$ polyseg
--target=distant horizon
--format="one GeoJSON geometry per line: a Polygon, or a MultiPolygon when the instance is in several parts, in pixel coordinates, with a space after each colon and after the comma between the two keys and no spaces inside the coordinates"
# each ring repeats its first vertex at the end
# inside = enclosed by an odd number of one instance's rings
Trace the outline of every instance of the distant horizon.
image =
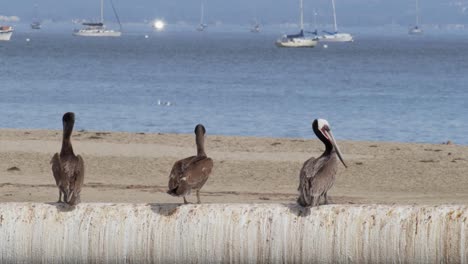
{"type": "MultiPolygon", "coordinates": [[[[211,23],[219,21],[225,24],[246,24],[256,19],[265,24],[298,23],[299,1],[281,0],[239,0],[234,2],[226,0],[202,0],[205,4],[205,20],[211,23]]],[[[366,26],[379,26],[392,24],[403,25],[414,25],[416,16],[415,2],[411,0],[396,0],[391,2],[382,0],[336,0],[338,25],[347,27],[366,26]]],[[[35,8],[37,1],[29,0],[22,0],[21,3],[15,2],[3,3],[0,13],[0,23],[10,23],[18,21],[8,21],[8,18],[16,16],[23,22],[28,22],[35,17],[45,20],[65,22],[77,19],[96,20],[99,16],[99,0],[92,0],[72,1],[66,4],[58,0],[44,0],[35,8]]],[[[187,3],[177,0],[139,0],[131,3],[121,0],[113,0],[121,21],[125,23],[139,23],[159,18],[169,22],[185,21],[190,22],[198,22],[200,18],[200,1],[191,1],[187,3]]],[[[468,24],[468,0],[448,1],[426,0],[420,7],[421,24],[443,25],[468,24]]],[[[316,19],[318,24],[331,24],[333,20],[330,0],[304,0],[305,21],[313,24],[315,11],[317,14],[316,19]]],[[[105,0],[105,21],[116,21],[110,6],[110,0],[105,0]]]]}

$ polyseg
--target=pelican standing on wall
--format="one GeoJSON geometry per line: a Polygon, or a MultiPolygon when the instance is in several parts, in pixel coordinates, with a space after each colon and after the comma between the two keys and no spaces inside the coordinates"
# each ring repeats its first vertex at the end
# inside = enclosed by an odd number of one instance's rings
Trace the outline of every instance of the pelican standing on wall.
{"type": "Polygon", "coordinates": [[[59,189],[59,198],[58,202],[62,202],[62,194],[63,196],[63,202],[64,202],[70,205],[74,205],[80,202],[80,194],[84,179],[84,173],[85,171],[84,162],[80,155],[75,155],[73,149],[71,142],[71,136],[75,120],[75,116],[74,113],[68,112],[63,115],[62,121],[63,123],[63,134],[62,145],[60,153],[56,153],[51,160],[52,170],[57,186],[59,189]]]}
{"type": "Polygon", "coordinates": [[[188,203],[185,196],[191,194],[192,189],[196,191],[197,199],[197,203],[201,203],[199,191],[208,179],[213,167],[213,160],[206,155],[204,148],[204,140],[206,131],[204,125],[198,124],[194,130],[196,137],[197,155],[193,156],[177,161],[173,166],[170,174],[168,188],[169,186],[168,194],[179,197],[182,196],[185,204],[188,203]]]}
{"type": "Polygon", "coordinates": [[[298,199],[298,204],[305,207],[312,206],[318,206],[323,196],[325,204],[328,204],[327,193],[334,183],[339,164],[338,157],[345,167],[348,167],[343,160],[340,150],[332,134],[330,126],[326,120],[322,119],[315,119],[312,125],[313,130],[316,135],[324,144],[326,148],[324,153],[318,159],[311,158],[305,162],[300,172],[300,183],[298,188],[300,195],[298,199]]]}

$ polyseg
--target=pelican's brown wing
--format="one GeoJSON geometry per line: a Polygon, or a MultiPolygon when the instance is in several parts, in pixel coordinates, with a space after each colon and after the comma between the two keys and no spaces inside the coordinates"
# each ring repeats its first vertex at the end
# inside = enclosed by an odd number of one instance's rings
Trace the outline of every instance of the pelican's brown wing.
{"type": "Polygon", "coordinates": [[[72,197],[71,195],[69,203],[71,205],[75,205],[79,203],[80,201],[80,195],[84,180],[84,175],[85,171],[84,162],[81,156],[77,155],[73,160],[73,171],[71,176],[69,179],[69,185],[72,197]]]}
{"type": "Polygon", "coordinates": [[[304,162],[303,166],[301,169],[300,173],[298,190],[300,194],[298,201],[302,206],[309,205],[312,203],[311,197],[313,180],[319,172],[323,166],[323,162],[321,162],[321,158],[314,159],[313,157],[308,160],[304,162]]]}
{"type": "Polygon", "coordinates": [[[63,175],[61,167],[61,163],[59,154],[57,152],[53,157],[50,162],[51,165],[52,163],[52,170],[54,178],[56,182],[56,184],[58,187],[60,182],[61,182],[63,175]]]}
{"type": "Polygon", "coordinates": [[[196,157],[197,156],[192,156],[175,162],[172,168],[169,178],[169,182],[168,184],[169,190],[173,190],[178,188],[181,180],[184,176],[184,172],[187,168],[190,163],[190,161],[196,157]]]}
{"type": "Polygon", "coordinates": [[[213,168],[213,159],[206,157],[197,157],[191,161],[186,170],[184,174],[187,180],[188,185],[195,189],[200,189],[205,183],[208,179],[209,175],[210,175],[213,168]]]}
{"type": "Polygon", "coordinates": [[[74,192],[78,194],[80,193],[84,182],[84,177],[85,169],[84,162],[81,156],[79,154],[77,157],[77,162],[75,167],[74,176],[74,192]]]}
{"type": "Polygon", "coordinates": [[[338,168],[338,164],[336,155],[330,155],[332,156],[320,158],[316,163],[320,163],[319,168],[314,177],[310,179],[311,188],[311,192],[313,196],[318,196],[322,195],[327,192],[333,186],[338,168]]]}

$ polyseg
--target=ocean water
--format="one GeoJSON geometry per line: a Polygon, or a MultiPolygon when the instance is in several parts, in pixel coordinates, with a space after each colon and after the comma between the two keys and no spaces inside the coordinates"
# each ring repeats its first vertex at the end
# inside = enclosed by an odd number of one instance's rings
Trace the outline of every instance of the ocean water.
{"type": "Polygon", "coordinates": [[[341,44],[328,44],[328,48],[319,47],[312,49],[279,49],[273,43],[280,33],[272,31],[255,34],[243,30],[224,32],[220,30],[201,33],[188,31],[149,33],[147,40],[142,33],[131,33],[117,39],[85,38],[73,37],[69,31],[16,32],[12,41],[0,43],[0,128],[26,128],[61,129],[61,115],[68,110],[77,114],[76,129],[140,132],[191,133],[196,123],[204,123],[209,134],[273,137],[313,137],[311,122],[318,117],[328,119],[337,139],[442,143],[448,140],[468,145],[468,34],[429,34],[419,37],[411,37],[405,34],[388,34],[368,33],[357,36],[355,43],[341,44]],[[162,105],[170,101],[170,106],[162,105]]]}

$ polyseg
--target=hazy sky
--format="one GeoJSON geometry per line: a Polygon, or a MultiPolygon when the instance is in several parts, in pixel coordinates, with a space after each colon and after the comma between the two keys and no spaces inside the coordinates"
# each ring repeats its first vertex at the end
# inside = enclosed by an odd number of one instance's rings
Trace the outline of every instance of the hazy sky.
{"type": "MultiPolygon", "coordinates": [[[[236,24],[247,24],[256,16],[263,23],[297,22],[298,16],[298,10],[299,0],[204,0],[205,4],[206,21],[210,22],[219,21],[236,24]]],[[[380,25],[389,24],[393,22],[403,25],[408,25],[414,22],[415,0],[336,0],[339,23],[351,26],[380,25]]],[[[99,17],[99,0],[24,0],[8,1],[1,2],[0,15],[11,16],[18,16],[24,21],[29,21],[33,15],[34,4],[38,4],[38,14],[41,19],[52,19],[62,21],[68,21],[74,18],[94,19],[99,17]]],[[[156,18],[163,18],[169,22],[185,21],[195,23],[199,20],[200,12],[200,0],[113,0],[122,21],[127,22],[140,22],[156,18]]],[[[455,23],[468,24],[468,0],[420,0],[422,23],[441,24],[455,23]]],[[[326,24],[332,22],[331,0],[304,0],[306,21],[313,22],[313,9],[317,10],[317,19],[319,23],[326,24]]],[[[110,0],[105,0],[106,6],[106,19],[114,20],[110,6],[110,0]]]]}

